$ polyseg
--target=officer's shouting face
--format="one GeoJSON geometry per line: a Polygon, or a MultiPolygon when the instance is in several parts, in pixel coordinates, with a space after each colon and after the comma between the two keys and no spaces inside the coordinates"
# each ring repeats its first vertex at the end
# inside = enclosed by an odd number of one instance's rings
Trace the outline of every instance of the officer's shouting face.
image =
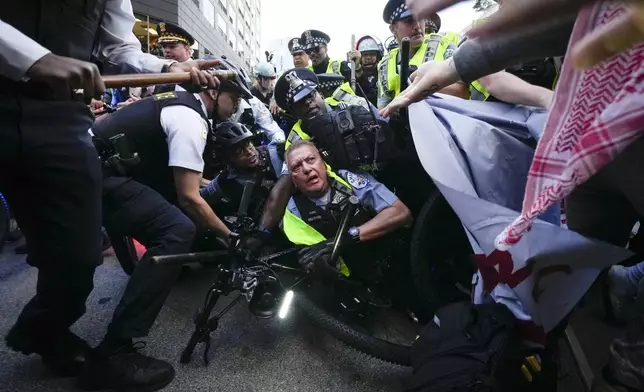
{"type": "Polygon", "coordinates": [[[400,46],[403,38],[408,37],[410,40],[410,48],[416,48],[421,46],[424,38],[425,26],[425,20],[417,21],[414,17],[410,17],[400,20],[399,20],[390,25],[390,30],[394,35],[400,46]]]}
{"type": "Polygon", "coordinates": [[[162,44],[163,53],[166,59],[171,59],[180,62],[188,61],[191,57],[190,52],[190,48],[186,44],[178,42],[172,43],[166,43],[162,44]]]}
{"type": "Polygon", "coordinates": [[[226,158],[229,164],[233,167],[240,170],[248,170],[256,168],[260,161],[258,152],[249,138],[231,147],[226,153],[226,158]]]}
{"type": "Polygon", "coordinates": [[[317,148],[311,142],[295,142],[287,151],[285,157],[291,178],[295,185],[304,195],[314,198],[318,198],[324,195],[329,189],[328,176],[324,162],[317,148]]]}
{"type": "Polygon", "coordinates": [[[304,68],[308,67],[309,63],[309,56],[303,51],[299,52],[297,52],[292,54],[293,59],[294,67],[300,68],[304,68]]]}
{"type": "Polygon", "coordinates": [[[291,106],[292,111],[294,116],[299,119],[305,120],[310,119],[316,116],[323,114],[325,110],[325,104],[322,96],[317,90],[313,90],[312,92],[291,106]]]}
{"type": "Polygon", "coordinates": [[[313,65],[316,66],[320,64],[327,59],[327,49],[326,45],[321,45],[308,49],[306,49],[306,53],[310,58],[313,65]]]}

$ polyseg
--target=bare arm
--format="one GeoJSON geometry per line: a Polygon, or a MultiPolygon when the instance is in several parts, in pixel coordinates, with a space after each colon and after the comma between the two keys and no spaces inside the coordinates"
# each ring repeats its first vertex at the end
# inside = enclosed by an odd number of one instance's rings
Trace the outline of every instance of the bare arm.
{"type": "Polygon", "coordinates": [[[465,85],[465,84],[461,82],[457,82],[450,85],[444,88],[439,91],[441,93],[450,95],[458,97],[464,99],[469,99],[470,93],[469,89],[465,85]]]}
{"type": "Polygon", "coordinates": [[[373,218],[359,227],[361,241],[367,241],[376,239],[386,234],[411,223],[412,219],[409,209],[399,199],[389,207],[384,209],[373,218]]]}
{"type": "Polygon", "coordinates": [[[277,227],[283,216],[288,204],[288,201],[295,191],[295,187],[289,175],[282,175],[272,189],[266,202],[263,215],[261,221],[261,227],[271,230],[277,227]]]}
{"type": "Polygon", "coordinates": [[[553,91],[542,87],[533,85],[524,81],[516,76],[504,71],[501,71],[481,78],[479,81],[488,92],[496,98],[507,103],[547,108],[549,107],[554,95],[553,91]]]}
{"type": "Polygon", "coordinates": [[[173,170],[179,204],[185,210],[192,220],[204,227],[213,230],[217,236],[228,243],[229,237],[231,232],[217,216],[205,200],[201,197],[200,193],[201,173],[187,169],[175,167],[173,170]]]}

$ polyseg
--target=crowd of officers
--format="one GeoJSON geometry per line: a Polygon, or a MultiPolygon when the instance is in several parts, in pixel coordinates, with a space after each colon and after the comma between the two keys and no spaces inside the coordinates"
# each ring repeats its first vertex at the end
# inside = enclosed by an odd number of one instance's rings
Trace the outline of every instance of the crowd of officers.
{"type": "MultiPolygon", "coordinates": [[[[139,353],[133,340],[147,336],[182,267],[152,264],[151,256],[190,252],[197,236],[211,235],[233,250],[252,254],[279,235],[304,248],[298,255],[300,264],[313,272],[332,268],[343,274],[366,269],[357,261],[346,259],[348,265],[328,266],[334,235],[343,210],[351,196],[357,196],[360,206],[346,233],[353,245],[375,240],[409,226],[432,185],[418,161],[404,118],[382,119],[377,109],[385,106],[401,91],[399,46],[404,38],[410,38],[410,71],[427,61],[448,61],[460,43],[457,33],[441,32],[438,14],[428,20],[415,20],[402,0],[389,0],[382,14],[396,40],[387,51],[375,36],[361,37],[345,59],[330,59],[326,51],[331,39],[326,33],[310,29],[288,43],[295,67],[278,75],[268,62],[255,68],[254,83],[244,70],[222,57],[209,62],[190,60],[193,38],[182,28],[161,22],[158,38],[167,60],[162,71],[191,71],[193,83],[206,87],[195,92],[186,85],[160,86],[121,100],[119,109],[92,122],[82,106],[46,101],[28,89],[34,86],[0,70],[0,121],[7,122],[0,131],[1,161],[23,178],[50,176],[50,207],[31,210],[25,192],[36,194],[3,174],[0,190],[7,195],[27,238],[29,261],[40,269],[37,293],[6,337],[8,347],[26,354],[37,353],[57,374],[78,376],[81,389],[90,390],[108,388],[157,390],[170,383],[174,376],[172,364],[139,353]],[[93,350],[68,328],[82,315],[96,265],[101,225],[94,227],[82,219],[101,213],[100,221],[112,240],[131,236],[148,249],[138,262],[101,344],[93,350]],[[334,119],[340,113],[348,113],[357,130],[366,121],[384,130],[385,142],[396,145],[395,152],[382,155],[388,146],[380,141],[380,156],[365,150],[356,156],[345,144],[318,137],[324,130],[318,118],[334,119]],[[34,150],[30,133],[57,124],[65,131],[59,112],[64,111],[75,125],[74,144],[83,154],[72,154],[55,148],[67,140],[39,140],[34,150]],[[256,184],[248,212],[258,227],[252,236],[233,232],[223,218],[236,212],[246,183],[256,184]],[[49,172],[19,165],[25,154],[38,150],[38,143],[50,143],[49,172]],[[237,71],[235,80],[217,80],[199,70],[204,67],[237,71]],[[28,126],[17,114],[22,110],[51,123],[28,126]],[[84,191],[78,184],[91,178],[97,187],[84,191]],[[76,235],[77,239],[56,242],[63,235],[76,235]],[[80,200],[94,197],[103,200],[89,203],[80,200]],[[24,94],[13,86],[25,83],[24,94]],[[77,221],[67,219],[65,214],[74,215],[77,221]],[[4,129],[19,129],[15,135],[4,129]],[[65,228],[76,224],[73,233],[65,228]]],[[[529,83],[508,72],[470,84],[450,86],[440,92],[468,99],[494,100],[548,107],[557,70],[545,59],[529,83]]],[[[28,25],[35,16],[28,7],[0,13],[0,22],[15,28],[16,32],[60,56],[89,62],[93,38],[83,44],[88,47],[59,44],[28,25]]],[[[79,18],[88,18],[100,26],[105,1],[94,1],[96,9],[86,5],[76,10],[79,18]]],[[[125,60],[112,53],[106,60],[125,62],[140,73],[158,68],[141,64],[154,59],[125,60]]],[[[366,146],[357,136],[346,139],[362,150],[366,146]]],[[[122,9],[105,11],[121,15],[132,12],[124,5],[122,9]]],[[[73,33],[60,39],[74,41],[73,33]]]]}

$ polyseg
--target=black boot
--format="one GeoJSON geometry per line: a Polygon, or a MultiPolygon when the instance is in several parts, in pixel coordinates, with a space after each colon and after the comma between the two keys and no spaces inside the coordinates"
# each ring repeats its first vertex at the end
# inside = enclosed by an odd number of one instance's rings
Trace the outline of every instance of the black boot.
{"type": "Polygon", "coordinates": [[[78,375],[83,369],[87,354],[90,349],[86,342],[68,330],[63,330],[58,332],[54,332],[50,330],[38,330],[16,324],[11,329],[5,338],[6,343],[9,348],[15,351],[28,355],[34,353],[40,355],[43,361],[55,375],[62,377],[73,377],[78,375]]]}
{"type": "Polygon", "coordinates": [[[86,365],[78,380],[78,387],[83,390],[94,391],[107,389],[122,392],[149,392],[156,391],[165,387],[172,381],[175,375],[175,370],[169,363],[142,354],[137,351],[146,345],[141,341],[133,344],[131,340],[110,340],[106,338],[94,351],[88,358],[86,365]]]}

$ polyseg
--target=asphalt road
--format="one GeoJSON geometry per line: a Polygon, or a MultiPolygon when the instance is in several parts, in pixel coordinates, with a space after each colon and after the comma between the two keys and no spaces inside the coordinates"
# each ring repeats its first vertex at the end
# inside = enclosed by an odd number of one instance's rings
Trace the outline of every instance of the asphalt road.
{"type": "MultiPolygon", "coordinates": [[[[242,301],[222,319],[218,330],[213,336],[210,366],[206,367],[201,358],[201,350],[194,354],[192,364],[184,365],[178,363],[179,356],[192,330],[192,314],[202,302],[205,291],[212,281],[213,270],[201,269],[184,274],[173,290],[148,338],[145,353],[171,361],[177,370],[176,379],[164,391],[270,392],[275,391],[363,391],[378,392],[401,391],[404,387],[404,380],[411,370],[370,358],[344,345],[309,323],[303,315],[293,312],[287,320],[260,320],[254,317],[242,301]]],[[[113,257],[108,253],[102,266],[98,268],[95,277],[95,288],[88,301],[88,312],[73,327],[74,331],[94,346],[100,341],[127,282],[127,277],[113,257]]],[[[73,379],[55,379],[42,365],[38,357],[34,355],[28,357],[8,350],[3,343],[0,347],[0,391],[60,392],[75,390],[73,379]]],[[[23,306],[31,297],[35,289],[37,271],[26,264],[23,256],[15,255],[10,244],[0,256],[0,335],[5,336],[23,306]]],[[[604,325],[597,299],[599,291],[593,290],[586,304],[573,319],[573,326],[592,369],[597,373],[606,360],[609,342],[619,330],[604,325]]],[[[562,341],[562,362],[560,372],[560,391],[583,392],[584,388],[569,350],[562,341]]],[[[229,298],[217,305],[219,309],[233,298],[229,298]]]]}

